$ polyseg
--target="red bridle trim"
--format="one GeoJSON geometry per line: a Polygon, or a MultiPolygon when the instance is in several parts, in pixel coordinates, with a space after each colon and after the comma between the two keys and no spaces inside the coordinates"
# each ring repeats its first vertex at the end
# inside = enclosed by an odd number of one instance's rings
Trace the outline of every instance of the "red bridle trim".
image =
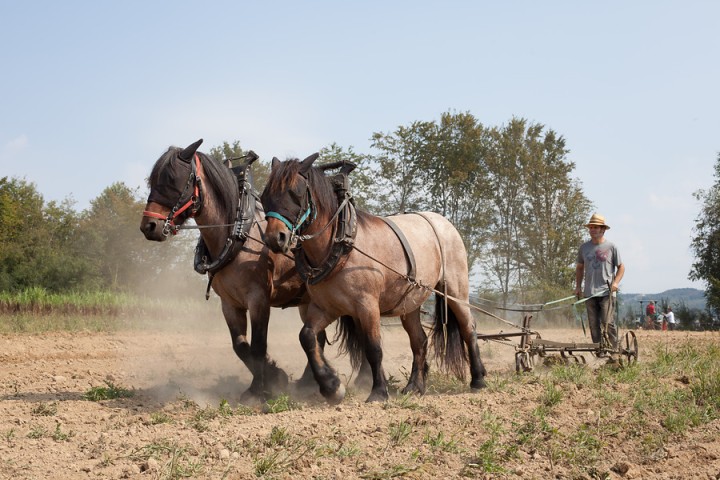
{"type": "MultiPolygon", "coordinates": [[[[167,216],[147,210],[143,211],[143,216],[164,220],[172,227],[171,230],[174,235],[177,234],[177,229],[173,219],[192,206],[199,196],[199,189],[197,179],[197,175],[200,169],[200,159],[196,152],[194,156],[196,164],[195,173],[196,177],[194,183],[194,189],[193,194],[187,202],[174,213],[171,211],[167,216]]],[[[191,210],[189,217],[193,217],[195,215],[195,211],[191,210]]]]}

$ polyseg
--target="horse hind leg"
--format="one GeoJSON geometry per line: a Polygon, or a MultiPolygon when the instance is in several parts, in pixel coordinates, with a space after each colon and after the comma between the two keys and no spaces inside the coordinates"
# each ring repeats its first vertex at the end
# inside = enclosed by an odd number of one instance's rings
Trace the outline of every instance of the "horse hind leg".
{"type": "Polygon", "coordinates": [[[470,385],[471,389],[479,389],[485,387],[486,370],[481,359],[473,322],[469,307],[452,300],[447,303],[447,313],[446,311],[445,298],[440,295],[436,295],[436,321],[433,340],[436,348],[436,354],[442,353],[444,348],[443,364],[459,378],[464,378],[466,365],[469,358],[471,378],[470,385]],[[437,352],[438,342],[444,342],[441,352],[437,352]]]}
{"type": "Polygon", "coordinates": [[[480,355],[475,327],[471,312],[469,306],[461,304],[455,301],[448,302],[450,310],[454,313],[462,337],[469,353],[469,357],[471,376],[470,387],[475,390],[483,388],[487,385],[484,379],[487,372],[480,355]]]}
{"type": "Polygon", "coordinates": [[[365,402],[382,402],[387,401],[389,397],[387,383],[382,365],[383,354],[382,347],[380,329],[380,321],[379,314],[364,328],[365,336],[365,349],[366,357],[371,369],[372,375],[372,385],[371,392],[365,402]]]}
{"type": "Polygon", "coordinates": [[[408,314],[401,316],[402,325],[409,337],[411,347],[413,354],[413,359],[411,373],[407,384],[402,391],[403,394],[407,394],[412,393],[420,395],[424,394],[426,390],[426,384],[429,368],[427,361],[427,336],[421,324],[420,311],[419,309],[408,314]]]}

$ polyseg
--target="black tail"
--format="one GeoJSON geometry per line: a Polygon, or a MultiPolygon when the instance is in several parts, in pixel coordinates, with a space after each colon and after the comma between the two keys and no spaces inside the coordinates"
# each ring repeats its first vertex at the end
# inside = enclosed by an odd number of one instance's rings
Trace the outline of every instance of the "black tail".
{"type": "Polygon", "coordinates": [[[334,341],[339,341],[338,352],[349,355],[350,359],[350,363],[353,371],[358,371],[365,357],[365,337],[355,323],[352,317],[346,315],[340,317],[334,341]]]}
{"type": "Polygon", "coordinates": [[[457,318],[451,308],[446,308],[446,302],[445,297],[435,294],[435,317],[433,329],[432,341],[435,357],[439,364],[445,371],[453,374],[459,379],[464,380],[466,375],[466,370],[468,362],[468,355],[466,346],[461,335],[457,318]],[[444,317],[447,310],[447,318],[444,317]]]}

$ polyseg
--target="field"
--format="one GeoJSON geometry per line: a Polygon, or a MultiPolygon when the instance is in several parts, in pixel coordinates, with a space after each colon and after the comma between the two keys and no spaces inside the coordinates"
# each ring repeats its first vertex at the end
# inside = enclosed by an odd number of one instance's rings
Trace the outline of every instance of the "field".
{"type": "MultiPolygon", "coordinates": [[[[303,394],[293,390],[262,405],[242,405],[238,400],[251,378],[233,352],[219,313],[193,319],[108,332],[90,330],[0,334],[0,478],[64,479],[87,478],[316,478],[320,479],[451,478],[720,478],[720,337],[717,332],[638,332],[641,362],[626,369],[614,369],[588,355],[588,366],[546,365],[524,375],[514,375],[513,348],[495,343],[479,344],[488,372],[488,389],[472,394],[460,383],[439,373],[431,374],[430,391],[423,397],[406,397],[395,392],[386,404],[364,404],[368,391],[354,386],[347,360],[336,356],[332,345],[327,356],[348,382],[348,397],[338,406],[327,406],[317,394],[303,394]]],[[[297,340],[300,323],[293,310],[272,312],[269,352],[294,379],[300,375],[306,361],[297,340]]],[[[411,362],[405,332],[394,325],[384,326],[385,366],[394,386],[403,387],[411,362]]],[[[586,341],[580,329],[546,329],[543,339],[586,341]]]]}

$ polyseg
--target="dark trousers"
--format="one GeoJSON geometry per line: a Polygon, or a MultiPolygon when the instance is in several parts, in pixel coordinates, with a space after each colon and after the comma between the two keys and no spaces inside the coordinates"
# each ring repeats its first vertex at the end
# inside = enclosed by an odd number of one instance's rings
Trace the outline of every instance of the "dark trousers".
{"type": "Polygon", "coordinates": [[[614,298],[610,295],[607,296],[593,297],[586,299],[586,307],[591,335],[593,343],[601,343],[602,335],[601,324],[605,324],[606,328],[607,336],[611,348],[617,349],[618,345],[617,334],[617,330],[615,322],[615,317],[614,298]]]}

